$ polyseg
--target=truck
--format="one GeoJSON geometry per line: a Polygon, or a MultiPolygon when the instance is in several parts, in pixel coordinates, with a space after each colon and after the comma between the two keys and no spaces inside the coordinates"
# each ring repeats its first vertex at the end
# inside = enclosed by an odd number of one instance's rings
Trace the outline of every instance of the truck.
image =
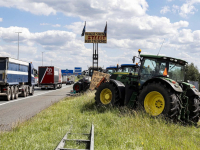
{"type": "Polygon", "coordinates": [[[32,63],[30,63],[16,59],[8,57],[0,57],[0,96],[5,97],[7,101],[15,99],[17,99],[19,95],[25,97],[29,95],[33,95],[34,93],[35,80],[34,75],[36,72],[34,71],[34,67],[32,63]]]}
{"type": "Polygon", "coordinates": [[[61,69],[54,66],[38,66],[38,80],[39,88],[40,86],[42,90],[51,88],[55,90],[58,88],[62,88],[62,78],[61,69]]]}
{"type": "Polygon", "coordinates": [[[64,75],[62,77],[62,83],[65,84],[66,84],[68,76],[64,75]]]}

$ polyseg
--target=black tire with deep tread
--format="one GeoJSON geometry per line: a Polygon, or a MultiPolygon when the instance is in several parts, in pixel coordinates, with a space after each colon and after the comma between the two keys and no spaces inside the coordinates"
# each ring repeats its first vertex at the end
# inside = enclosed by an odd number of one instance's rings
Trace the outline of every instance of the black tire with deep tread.
{"type": "Polygon", "coordinates": [[[119,93],[117,88],[114,84],[110,82],[105,82],[107,83],[102,83],[98,88],[95,94],[95,101],[97,105],[101,106],[105,106],[100,100],[100,94],[103,89],[107,88],[111,90],[112,94],[112,98],[111,103],[107,104],[108,105],[117,106],[115,105],[120,105],[119,93]]]}
{"type": "Polygon", "coordinates": [[[165,102],[165,107],[162,113],[161,114],[175,121],[177,121],[179,114],[180,107],[178,98],[177,97],[175,94],[175,92],[170,88],[172,87],[168,87],[164,84],[153,82],[155,83],[149,83],[148,85],[144,86],[142,90],[140,92],[138,99],[139,104],[144,110],[144,100],[146,96],[149,92],[156,91],[163,95],[165,102]]]}
{"type": "Polygon", "coordinates": [[[77,93],[81,92],[83,89],[82,88],[82,84],[81,84],[78,82],[76,82],[73,86],[73,90],[77,91],[76,92],[77,93]],[[76,88],[74,87],[79,86],[79,88],[80,89],[76,90],[76,88]]]}
{"type": "Polygon", "coordinates": [[[197,96],[193,97],[190,97],[189,100],[189,112],[190,110],[189,118],[190,120],[196,123],[199,121],[200,113],[200,98],[197,96]]]}

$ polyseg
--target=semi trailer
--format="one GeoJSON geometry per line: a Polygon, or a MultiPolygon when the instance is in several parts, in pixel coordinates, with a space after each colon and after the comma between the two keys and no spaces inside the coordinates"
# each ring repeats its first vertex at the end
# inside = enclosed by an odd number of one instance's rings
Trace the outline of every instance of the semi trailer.
{"type": "Polygon", "coordinates": [[[19,95],[25,97],[29,95],[33,95],[34,93],[35,80],[34,75],[36,73],[34,67],[32,63],[30,63],[16,59],[8,57],[0,57],[0,96],[1,96],[5,97],[8,101],[10,100],[17,99],[19,95]]]}
{"type": "Polygon", "coordinates": [[[62,78],[61,69],[53,66],[39,66],[38,69],[38,78],[39,88],[40,86],[43,91],[43,89],[54,88],[52,89],[62,88],[62,78]]]}

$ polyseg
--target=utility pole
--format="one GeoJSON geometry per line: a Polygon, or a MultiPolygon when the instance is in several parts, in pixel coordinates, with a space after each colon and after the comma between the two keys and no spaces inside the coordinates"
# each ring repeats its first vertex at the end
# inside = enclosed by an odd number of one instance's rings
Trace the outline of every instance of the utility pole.
{"type": "Polygon", "coordinates": [[[19,59],[19,33],[23,33],[21,32],[16,32],[14,33],[18,33],[18,55],[17,59],[19,59]]]}
{"type": "Polygon", "coordinates": [[[43,65],[43,53],[45,52],[42,52],[42,67],[43,65]]]}

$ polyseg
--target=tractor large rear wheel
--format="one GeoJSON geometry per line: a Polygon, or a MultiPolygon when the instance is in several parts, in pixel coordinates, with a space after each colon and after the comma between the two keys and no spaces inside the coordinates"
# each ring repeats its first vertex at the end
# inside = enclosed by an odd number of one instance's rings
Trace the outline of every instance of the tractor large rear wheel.
{"type": "Polygon", "coordinates": [[[77,91],[75,92],[78,93],[82,91],[82,84],[81,84],[78,82],[73,85],[73,90],[77,91]]]}
{"type": "Polygon", "coordinates": [[[118,104],[119,102],[119,93],[117,87],[115,87],[112,83],[108,82],[104,83],[102,83],[98,88],[95,94],[95,98],[97,105],[103,106],[107,105],[111,105],[113,106],[118,104]]]}
{"type": "Polygon", "coordinates": [[[196,123],[199,121],[200,113],[200,98],[198,97],[192,97],[190,98],[189,99],[189,112],[190,110],[189,118],[190,120],[196,123]]]}
{"type": "Polygon", "coordinates": [[[179,101],[177,97],[170,87],[167,87],[167,86],[160,83],[150,83],[142,89],[138,98],[138,100],[140,104],[145,110],[145,112],[146,112],[152,116],[158,116],[162,114],[163,115],[174,120],[177,120],[178,118],[180,107],[178,101],[179,101]]]}

